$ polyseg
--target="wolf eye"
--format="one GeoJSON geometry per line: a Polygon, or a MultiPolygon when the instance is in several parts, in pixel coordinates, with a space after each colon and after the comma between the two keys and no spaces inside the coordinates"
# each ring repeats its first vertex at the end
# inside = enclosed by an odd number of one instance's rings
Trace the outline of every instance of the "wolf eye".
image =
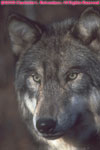
{"type": "Polygon", "coordinates": [[[40,83],[41,79],[39,75],[34,75],[33,73],[32,77],[34,81],[40,83]]]}
{"type": "Polygon", "coordinates": [[[78,74],[79,73],[71,73],[68,75],[68,79],[71,80],[75,80],[77,78],[78,74]]]}

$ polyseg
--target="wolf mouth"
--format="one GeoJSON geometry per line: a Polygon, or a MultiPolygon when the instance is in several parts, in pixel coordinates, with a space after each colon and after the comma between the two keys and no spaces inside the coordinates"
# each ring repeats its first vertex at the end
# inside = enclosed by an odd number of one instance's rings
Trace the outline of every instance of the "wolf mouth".
{"type": "Polygon", "coordinates": [[[52,134],[46,135],[41,135],[46,139],[51,140],[55,140],[63,136],[65,134],[62,132],[55,134],[50,135],[52,134]]]}

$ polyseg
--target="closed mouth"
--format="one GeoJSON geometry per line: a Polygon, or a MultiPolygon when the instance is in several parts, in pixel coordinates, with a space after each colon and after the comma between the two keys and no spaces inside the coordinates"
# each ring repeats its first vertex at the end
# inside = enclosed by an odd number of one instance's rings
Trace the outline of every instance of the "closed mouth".
{"type": "MultiPolygon", "coordinates": [[[[42,134],[40,135],[46,139],[50,140],[54,140],[60,138],[66,134],[67,133],[66,130],[61,130],[63,131],[60,130],[59,131],[51,134],[42,134]]],[[[76,120],[73,126],[72,125],[69,129],[71,129],[75,126],[76,126],[78,122],[78,125],[81,119],[81,115],[79,115],[76,120]]],[[[68,132],[68,128],[67,130],[68,132]]],[[[69,131],[70,131],[71,130],[69,130],[69,131]]]]}
{"type": "Polygon", "coordinates": [[[59,138],[63,136],[65,134],[63,133],[55,133],[57,134],[52,134],[42,135],[43,137],[49,140],[54,140],[59,138]]]}

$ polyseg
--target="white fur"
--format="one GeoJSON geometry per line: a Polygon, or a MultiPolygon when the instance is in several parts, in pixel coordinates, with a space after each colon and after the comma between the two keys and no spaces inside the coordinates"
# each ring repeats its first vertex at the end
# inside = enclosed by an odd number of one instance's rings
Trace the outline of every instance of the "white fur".
{"type": "Polygon", "coordinates": [[[100,93],[95,87],[94,89],[93,87],[92,92],[90,96],[90,104],[89,102],[91,109],[92,113],[93,111],[95,123],[97,128],[97,132],[100,132],[100,117],[97,112],[97,111],[99,108],[100,102],[99,104],[100,100],[100,93]]]}
{"type": "Polygon", "coordinates": [[[28,94],[26,94],[24,98],[25,102],[26,105],[30,112],[34,115],[35,108],[36,106],[36,98],[34,98],[30,99],[28,94]]]}
{"type": "Polygon", "coordinates": [[[96,88],[94,88],[93,87],[92,92],[90,96],[90,106],[93,113],[96,113],[97,109],[97,108],[99,104],[98,102],[100,101],[100,95],[99,90],[98,92],[96,88]]]}
{"type": "Polygon", "coordinates": [[[50,141],[49,139],[48,143],[51,147],[50,150],[78,150],[76,148],[68,144],[61,138],[56,140],[52,140],[50,141]]]}

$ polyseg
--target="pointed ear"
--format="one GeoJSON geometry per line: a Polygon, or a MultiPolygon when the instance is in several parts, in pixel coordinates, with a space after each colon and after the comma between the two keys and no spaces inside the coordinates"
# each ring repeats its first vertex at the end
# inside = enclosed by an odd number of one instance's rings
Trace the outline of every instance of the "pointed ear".
{"type": "Polygon", "coordinates": [[[92,8],[89,8],[85,10],[81,15],[79,19],[72,30],[74,31],[72,31],[76,37],[80,39],[83,43],[89,45],[89,47],[95,50],[100,50],[100,14],[92,8]]]}
{"type": "Polygon", "coordinates": [[[41,37],[43,30],[42,25],[41,25],[26,18],[22,16],[17,14],[12,14],[14,15],[10,15],[8,18],[8,26],[9,34],[10,38],[13,51],[17,56],[23,51],[24,51],[29,48],[30,48],[32,44],[38,41],[41,37]]]}

